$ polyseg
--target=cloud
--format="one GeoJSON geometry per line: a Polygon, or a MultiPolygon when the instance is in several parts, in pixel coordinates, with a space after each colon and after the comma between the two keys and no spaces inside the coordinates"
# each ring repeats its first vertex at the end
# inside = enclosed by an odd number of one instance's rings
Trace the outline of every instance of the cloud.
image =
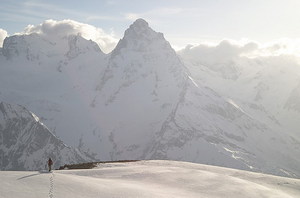
{"type": "Polygon", "coordinates": [[[284,54],[298,56],[299,58],[300,54],[300,39],[291,39],[285,38],[283,39],[279,39],[265,44],[261,45],[259,52],[259,54],[264,54],[262,55],[269,56],[276,55],[276,56],[284,54]]]}
{"type": "Polygon", "coordinates": [[[299,84],[300,76],[300,58],[299,54],[288,53],[293,51],[293,46],[289,45],[287,41],[278,41],[270,43],[262,44],[255,42],[242,43],[230,41],[223,41],[216,45],[211,45],[203,44],[195,46],[189,45],[184,49],[177,52],[186,66],[190,71],[190,73],[195,80],[205,84],[211,88],[219,91],[225,95],[229,92],[229,98],[231,93],[239,93],[255,100],[260,100],[265,91],[265,87],[269,92],[280,93],[279,88],[284,95],[290,94],[289,93],[286,88],[291,88],[299,84]],[[220,79],[226,79],[231,81],[224,81],[220,79]],[[251,91],[254,95],[248,95],[251,91]],[[249,91],[242,92],[242,91],[247,90],[249,91]]]}
{"type": "Polygon", "coordinates": [[[53,39],[57,38],[61,38],[65,36],[71,35],[75,35],[80,34],[84,38],[89,40],[90,39],[96,42],[99,46],[103,52],[108,53],[113,50],[116,45],[118,41],[115,37],[113,32],[109,33],[104,32],[101,28],[97,28],[91,25],[82,23],[76,21],[70,20],[54,21],[56,20],[49,19],[38,25],[29,25],[25,28],[23,33],[28,34],[36,33],[53,39]]]}
{"type": "Polygon", "coordinates": [[[4,30],[0,28],[0,47],[4,46],[3,45],[3,43],[4,39],[8,36],[7,31],[4,30]]]}
{"type": "Polygon", "coordinates": [[[189,59],[190,61],[197,62],[201,61],[203,65],[204,64],[223,63],[239,57],[242,55],[251,53],[257,50],[258,48],[258,44],[254,42],[250,42],[246,44],[242,45],[235,44],[234,45],[232,41],[224,40],[219,43],[219,44],[215,45],[201,44],[196,46],[190,45],[183,49],[178,51],[179,55],[180,55],[186,59],[189,59]]]}
{"type": "Polygon", "coordinates": [[[224,40],[214,45],[205,44],[193,45],[188,45],[183,49],[178,51],[178,54],[186,59],[195,63],[210,64],[215,64],[227,62],[242,57],[254,58],[259,57],[271,57],[283,55],[287,55],[297,57],[299,58],[300,50],[300,39],[281,39],[279,40],[263,44],[253,41],[244,41],[224,40]]]}

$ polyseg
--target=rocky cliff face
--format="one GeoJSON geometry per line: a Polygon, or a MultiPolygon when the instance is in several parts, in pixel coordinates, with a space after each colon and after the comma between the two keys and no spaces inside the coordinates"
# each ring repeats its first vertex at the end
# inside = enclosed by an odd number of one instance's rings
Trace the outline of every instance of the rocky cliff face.
{"type": "Polygon", "coordinates": [[[52,158],[54,162],[54,167],[58,168],[61,164],[83,162],[89,159],[74,149],[65,145],[63,142],[50,132],[46,126],[42,123],[36,115],[29,111],[24,107],[17,105],[13,105],[1,102],[0,105],[0,170],[40,170],[45,168],[48,157],[52,158]]]}

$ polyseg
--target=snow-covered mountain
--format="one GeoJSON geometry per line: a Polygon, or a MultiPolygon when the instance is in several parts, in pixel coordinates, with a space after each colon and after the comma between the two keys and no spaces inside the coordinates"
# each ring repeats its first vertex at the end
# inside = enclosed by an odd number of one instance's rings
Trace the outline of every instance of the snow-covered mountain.
{"type": "MultiPolygon", "coordinates": [[[[39,34],[27,35],[20,35],[6,38],[0,58],[0,100],[20,104],[37,113],[45,124],[59,137],[69,145],[76,147],[83,153],[101,160],[140,159],[173,159],[212,164],[283,175],[300,176],[300,170],[298,166],[300,162],[299,141],[291,136],[283,133],[275,127],[255,116],[240,106],[238,100],[220,92],[205,81],[211,73],[224,70],[224,75],[230,79],[236,79],[240,71],[233,65],[216,65],[215,71],[207,70],[208,76],[204,72],[196,76],[190,66],[186,67],[164,37],[162,33],[158,33],[151,29],[146,21],[138,19],[127,30],[115,49],[108,55],[103,54],[94,42],[83,39],[80,35],[52,39],[39,34]]],[[[292,96],[287,105],[294,105],[296,96],[292,96]]]]}
{"type": "MultiPolygon", "coordinates": [[[[2,101],[22,105],[36,113],[50,130],[68,144],[76,147],[81,144],[80,138],[85,134],[94,134],[94,130],[98,126],[93,114],[90,103],[95,96],[96,83],[107,61],[104,52],[103,54],[95,42],[87,40],[78,35],[71,35],[59,38],[55,37],[52,41],[51,37],[35,34],[30,35],[18,35],[6,38],[3,47],[3,55],[0,56],[1,62],[0,66],[1,70],[0,97],[2,101]]],[[[92,143],[95,138],[93,136],[88,140],[92,143]]]]}
{"type": "Polygon", "coordinates": [[[299,96],[300,70],[299,57],[285,55],[277,56],[259,56],[249,58],[245,56],[239,56],[243,50],[239,49],[240,52],[236,52],[238,47],[226,41],[222,41],[219,45],[210,47],[203,45],[193,47],[189,46],[178,52],[185,64],[189,69],[195,81],[204,84],[213,89],[221,95],[227,98],[231,98],[248,113],[276,129],[278,129],[282,132],[292,136],[299,140],[300,139],[299,126],[300,113],[299,112],[299,96]],[[233,51],[233,55],[229,53],[233,51]]]}
{"type": "Polygon", "coordinates": [[[0,170],[39,170],[44,169],[47,162],[48,157],[52,157],[56,168],[62,164],[83,162],[89,159],[72,148],[67,146],[60,140],[50,132],[48,128],[43,124],[35,114],[29,111],[24,107],[17,105],[13,105],[1,102],[0,105],[0,170]]]}
{"type": "MultiPolygon", "coordinates": [[[[265,147],[261,152],[271,149],[279,150],[275,157],[271,154],[263,154],[262,158],[268,157],[272,158],[265,161],[276,166],[282,162],[270,162],[276,158],[281,161],[288,155],[295,159],[299,157],[299,130],[298,120],[300,119],[300,115],[297,109],[298,102],[296,98],[300,96],[297,90],[300,77],[300,66],[298,61],[295,57],[287,56],[275,56],[250,58],[236,54],[229,54],[235,46],[224,40],[217,46],[212,47],[200,46],[193,47],[189,46],[183,50],[179,51],[179,54],[187,67],[188,67],[195,82],[199,84],[203,84],[213,90],[218,94],[223,96],[227,101],[232,102],[251,118],[259,121],[263,126],[264,135],[261,133],[246,133],[246,136],[255,134],[254,138],[258,140],[252,143],[257,148],[263,148],[263,145],[259,146],[258,145],[263,138],[270,138],[261,142],[265,147]],[[289,155],[289,150],[297,151],[289,155]],[[285,149],[279,148],[281,144],[285,149]],[[273,141],[279,141],[277,144],[273,141]]],[[[287,166],[294,159],[285,159],[287,166]]],[[[252,157],[258,158],[257,154],[252,157]]]]}
{"type": "Polygon", "coordinates": [[[145,147],[152,144],[152,139],[155,131],[159,131],[161,126],[176,106],[182,95],[185,90],[187,77],[185,68],[170,45],[164,38],[162,33],[157,33],[151,29],[146,21],[139,19],[132,24],[111,54],[108,61],[108,65],[100,79],[96,91],[96,96],[93,101],[93,105],[99,112],[101,130],[101,134],[104,138],[100,142],[100,150],[101,156],[107,159],[126,159],[128,158],[139,159],[145,151],[145,147]],[[106,151],[110,147],[109,152],[106,151]]]}

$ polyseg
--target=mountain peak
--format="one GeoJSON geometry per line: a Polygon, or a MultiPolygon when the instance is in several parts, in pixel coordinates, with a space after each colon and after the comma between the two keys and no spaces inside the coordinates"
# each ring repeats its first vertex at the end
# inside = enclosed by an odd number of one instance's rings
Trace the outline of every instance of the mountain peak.
{"type": "Polygon", "coordinates": [[[149,26],[149,25],[144,19],[140,18],[136,20],[130,27],[131,28],[148,28],[149,26]]]}
{"type": "Polygon", "coordinates": [[[174,51],[173,50],[170,45],[165,39],[163,34],[159,32],[154,31],[144,19],[137,19],[125,32],[124,36],[119,42],[114,50],[113,49],[112,56],[114,56],[120,53],[120,50],[124,49],[142,52],[149,51],[156,51],[160,49],[163,49],[168,51],[170,50],[174,51]]]}
{"type": "Polygon", "coordinates": [[[143,19],[139,18],[141,19],[138,19],[131,25],[130,26],[125,32],[124,38],[134,38],[143,39],[151,37],[156,36],[158,33],[154,31],[150,28],[148,23],[143,19]]]}

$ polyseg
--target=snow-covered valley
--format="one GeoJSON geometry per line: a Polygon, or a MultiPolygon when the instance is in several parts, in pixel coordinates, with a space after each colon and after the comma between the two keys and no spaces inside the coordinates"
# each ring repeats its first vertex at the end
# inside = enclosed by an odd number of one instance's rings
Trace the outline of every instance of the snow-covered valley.
{"type": "Polygon", "coordinates": [[[245,198],[261,198],[265,197],[272,198],[295,198],[300,196],[300,180],[274,176],[231,169],[204,165],[184,162],[168,161],[137,161],[139,162],[99,164],[95,169],[81,170],[56,170],[51,173],[44,171],[37,172],[5,171],[0,171],[0,187],[1,197],[6,198],[17,198],[21,197],[26,198],[55,197],[59,198],[68,197],[87,197],[91,198],[101,197],[110,198],[117,197],[130,198],[135,197],[146,198],[155,197],[159,198],[180,197],[187,197],[191,198],[195,197],[216,198],[226,197],[245,198]]]}

